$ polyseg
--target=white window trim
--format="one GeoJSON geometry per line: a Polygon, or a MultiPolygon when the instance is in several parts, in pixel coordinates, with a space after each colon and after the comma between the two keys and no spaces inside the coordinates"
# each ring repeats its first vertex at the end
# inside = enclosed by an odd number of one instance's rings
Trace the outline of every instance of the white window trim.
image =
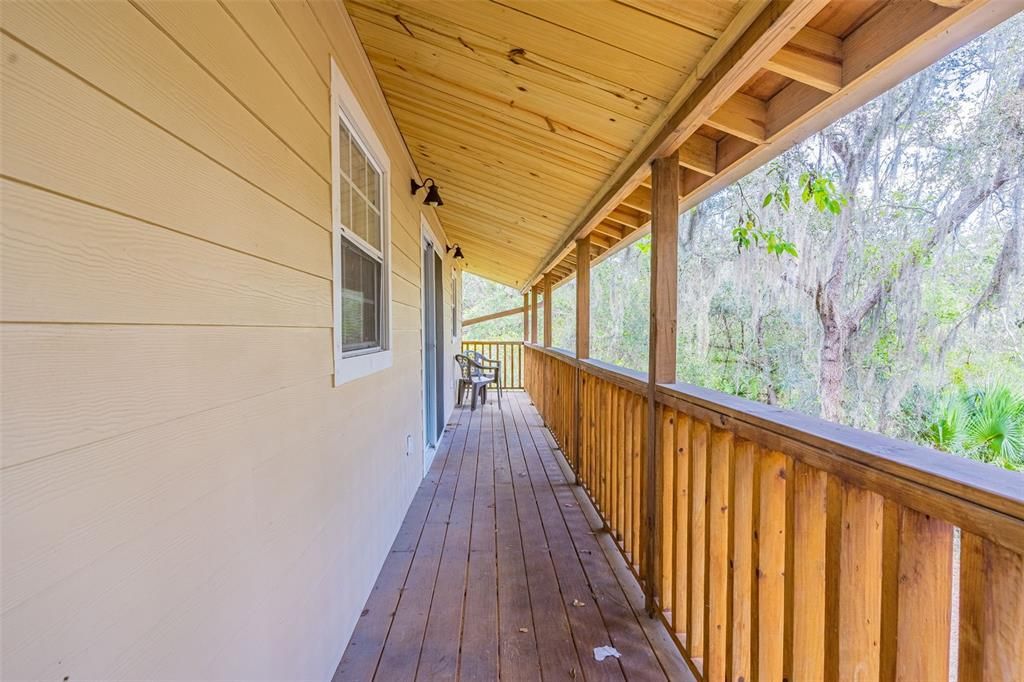
{"type": "Polygon", "coordinates": [[[392,345],[391,261],[390,161],[384,146],[359,103],[351,87],[332,58],[331,63],[331,129],[332,261],[333,351],[334,359],[334,387],[391,367],[393,358],[392,345]],[[345,232],[340,219],[341,207],[335,179],[339,177],[338,128],[343,117],[351,131],[370,153],[374,161],[382,171],[381,206],[383,229],[381,252],[383,256],[381,294],[381,305],[384,309],[385,320],[381,332],[381,345],[379,349],[357,352],[346,356],[342,350],[342,311],[340,291],[341,274],[340,241],[342,234],[351,241],[362,242],[356,236],[345,232]]]}

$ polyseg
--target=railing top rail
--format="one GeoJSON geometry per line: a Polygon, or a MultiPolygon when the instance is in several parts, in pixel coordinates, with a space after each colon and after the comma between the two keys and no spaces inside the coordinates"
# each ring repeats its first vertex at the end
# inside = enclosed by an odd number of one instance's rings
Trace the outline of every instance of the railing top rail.
{"type": "Polygon", "coordinates": [[[628,390],[643,394],[647,389],[647,373],[633,370],[595,359],[587,359],[580,362],[580,366],[589,373],[616,384],[628,390]]]}
{"type": "Polygon", "coordinates": [[[727,419],[736,420],[831,454],[840,456],[884,473],[900,477],[992,509],[1024,522],[1024,475],[938,451],[927,447],[828,421],[791,410],[765,404],[694,385],[678,383],[658,386],[658,394],[684,401],[713,412],[727,419]]]}
{"type": "Polygon", "coordinates": [[[567,350],[554,347],[546,347],[528,342],[524,342],[524,346],[531,349],[544,353],[566,362],[572,365],[578,365],[578,362],[573,353],[567,350]]]}
{"type": "Polygon", "coordinates": [[[499,345],[522,345],[525,343],[520,340],[516,341],[500,340],[469,340],[463,339],[462,344],[476,344],[499,345]]]}
{"type": "MultiPolygon", "coordinates": [[[[904,504],[941,517],[1018,551],[1024,551],[1024,475],[938,451],[927,447],[823,420],[788,409],[764,404],[695,385],[678,383],[658,385],[658,400],[720,427],[734,429],[742,436],[776,449],[783,449],[815,466],[864,487],[898,499],[904,504]]],[[[579,367],[584,371],[632,391],[645,392],[647,384],[647,374],[593,359],[579,361],[563,351],[527,344],[532,348],[579,367]]]]}

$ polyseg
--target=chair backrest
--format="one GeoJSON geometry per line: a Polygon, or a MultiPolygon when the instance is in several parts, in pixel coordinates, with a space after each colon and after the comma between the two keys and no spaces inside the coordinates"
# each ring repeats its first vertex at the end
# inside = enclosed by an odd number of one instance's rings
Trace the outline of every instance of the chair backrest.
{"type": "Polygon", "coordinates": [[[478,374],[478,370],[475,370],[473,363],[467,355],[460,354],[456,354],[455,359],[459,366],[462,379],[471,379],[478,374]]]}
{"type": "Polygon", "coordinates": [[[472,358],[475,362],[480,363],[488,363],[490,362],[489,358],[488,358],[478,351],[474,350],[466,350],[465,353],[468,357],[472,358]]]}

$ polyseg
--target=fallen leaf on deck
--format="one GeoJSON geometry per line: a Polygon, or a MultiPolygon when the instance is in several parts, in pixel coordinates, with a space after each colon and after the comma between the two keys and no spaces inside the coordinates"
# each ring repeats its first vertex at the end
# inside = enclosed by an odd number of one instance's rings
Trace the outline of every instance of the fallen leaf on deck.
{"type": "Polygon", "coordinates": [[[524,627],[520,627],[518,632],[525,633],[529,632],[528,628],[524,627]]]}
{"type": "Polygon", "coordinates": [[[585,603],[577,599],[574,599],[572,603],[573,606],[578,607],[584,607],[585,603]]]}

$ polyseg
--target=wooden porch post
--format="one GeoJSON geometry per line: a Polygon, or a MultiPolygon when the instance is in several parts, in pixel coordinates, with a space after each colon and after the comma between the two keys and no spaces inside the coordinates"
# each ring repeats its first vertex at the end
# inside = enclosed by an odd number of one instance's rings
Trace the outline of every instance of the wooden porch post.
{"type": "Polygon", "coordinates": [[[529,322],[530,318],[529,313],[529,307],[530,303],[529,298],[529,294],[523,294],[523,307],[522,311],[523,317],[523,338],[524,342],[530,342],[530,329],[529,322]]]}
{"type": "Polygon", "coordinates": [[[646,481],[645,520],[646,533],[643,571],[646,607],[651,616],[656,612],[654,597],[661,547],[657,540],[660,533],[658,509],[662,507],[662,491],[657,478],[662,465],[657,460],[661,449],[657,447],[660,421],[657,414],[656,387],[658,383],[674,383],[676,378],[677,279],[679,196],[679,168],[678,151],[666,157],[655,159],[652,164],[651,283],[650,308],[648,393],[648,420],[645,477],[646,481]]]}
{"type": "Polygon", "coordinates": [[[552,343],[552,307],[551,295],[552,289],[552,278],[550,273],[546,273],[543,279],[544,307],[543,334],[543,347],[551,347],[552,343]]]}
{"type": "Polygon", "coordinates": [[[589,357],[590,341],[589,337],[590,307],[590,236],[587,235],[576,241],[576,261],[577,265],[576,286],[576,359],[585,359],[589,357]]]}
{"type": "Polygon", "coordinates": [[[536,286],[531,289],[531,302],[530,325],[531,325],[530,340],[532,344],[538,344],[538,289],[536,286]]]}

